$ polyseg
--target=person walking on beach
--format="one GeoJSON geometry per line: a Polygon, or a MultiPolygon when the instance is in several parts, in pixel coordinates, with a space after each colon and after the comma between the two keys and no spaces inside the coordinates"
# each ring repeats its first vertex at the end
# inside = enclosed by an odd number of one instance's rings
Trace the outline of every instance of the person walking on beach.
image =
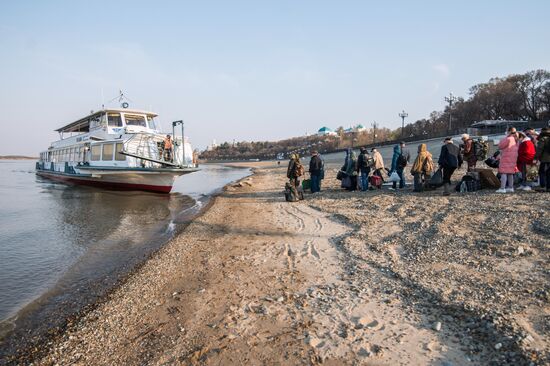
{"type": "Polygon", "coordinates": [[[289,178],[291,185],[297,190],[300,184],[299,178],[304,174],[304,169],[301,163],[298,155],[294,153],[295,154],[291,154],[287,170],[287,178],[289,178]]]}
{"type": "Polygon", "coordinates": [[[317,151],[315,149],[310,153],[312,154],[309,165],[309,171],[311,178],[311,192],[313,193],[320,192],[321,188],[321,184],[322,174],[324,169],[322,160],[317,151]]]}
{"type": "MultiPolygon", "coordinates": [[[[405,142],[402,142],[398,145],[394,146],[392,161],[391,169],[390,170],[390,174],[396,172],[400,178],[399,185],[400,189],[404,188],[406,183],[404,173],[404,169],[410,159],[410,155],[409,155],[408,151],[404,150],[405,142]]],[[[394,181],[393,184],[392,189],[397,189],[397,182],[394,181]]]]}
{"type": "Polygon", "coordinates": [[[476,168],[477,158],[476,153],[475,155],[474,143],[472,139],[470,138],[469,134],[464,134],[462,135],[463,147],[463,157],[464,159],[467,163],[468,168],[466,169],[469,171],[476,168]]]}
{"type": "Polygon", "coordinates": [[[517,133],[515,127],[510,127],[507,131],[507,136],[501,140],[498,146],[501,153],[500,156],[500,161],[498,171],[500,174],[501,187],[495,192],[500,193],[514,192],[514,175],[517,170],[518,148],[519,146],[517,142],[517,133]]]}
{"type": "Polygon", "coordinates": [[[546,190],[546,192],[550,192],[550,128],[546,127],[542,129],[537,141],[536,152],[535,158],[540,162],[539,175],[540,186],[539,190],[546,190]]]}
{"type": "Polygon", "coordinates": [[[427,146],[423,143],[418,146],[418,154],[415,160],[411,169],[411,174],[414,178],[414,192],[423,192],[425,183],[429,180],[433,172],[434,166],[431,153],[427,151],[427,146]]]}
{"type": "Polygon", "coordinates": [[[371,150],[373,161],[374,159],[374,167],[373,165],[374,170],[373,174],[382,178],[382,172],[385,171],[384,162],[382,156],[379,151],[375,148],[372,148],[371,150]]]}
{"type": "Polygon", "coordinates": [[[521,132],[518,133],[519,139],[519,143],[517,165],[517,169],[522,173],[522,179],[520,187],[518,189],[526,191],[530,191],[532,189],[527,184],[527,169],[528,165],[532,165],[535,155],[535,146],[530,138],[525,134],[521,132]]]}
{"type": "Polygon", "coordinates": [[[357,168],[360,173],[361,181],[361,191],[368,191],[368,181],[371,167],[374,163],[372,157],[368,153],[367,148],[361,147],[358,159],[357,168]]]}
{"type": "Polygon", "coordinates": [[[438,163],[443,173],[443,195],[446,196],[450,195],[451,177],[454,172],[462,162],[461,160],[460,151],[459,147],[454,144],[451,137],[445,138],[443,146],[442,146],[439,158],[438,163]]]}
{"type": "Polygon", "coordinates": [[[341,169],[345,173],[345,177],[342,181],[342,187],[349,191],[355,191],[357,188],[357,160],[355,154],[351,148],[347,150],[344,164],[341,169]]]}

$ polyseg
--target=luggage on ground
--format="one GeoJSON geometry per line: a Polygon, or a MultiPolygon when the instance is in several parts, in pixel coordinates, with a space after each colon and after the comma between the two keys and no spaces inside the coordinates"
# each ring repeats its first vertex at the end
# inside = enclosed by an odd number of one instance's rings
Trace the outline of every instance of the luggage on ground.
{"type": "Polygon", "coordinates": [[[352,188],[352,181],[351,177],[347,176],[343,177],[341,184],[341,188],[350,189],[352,188]]]}
{"type": "Polygon", "coordinates": [[[285,185],[285,200],[288,202],[295,202],[299,200],[303,200],[304,199],[303,190],[301,186],[297,189],[291,184],[288,181],[285,185]]]}
{"type": "Polygon", "coordinates": [[[306,191],[311,189],[311,179],[304,179],[302,182],[302,188],[305,192],[306,191]]]}
{"type": "Polygon", "coordinates": [[[433,175],[430,179],[429,184],[434,187],[439,187],[443,185],[443,173],[441,168],[439,168],[433,175]]]}
{"type": "Polygon", "coordinates": [[[371,186],[378,187],[376,188],[380,189],[382,185],[382,179],[381,177],[376,175],[373,175],[369,178],[371,186]]]}
{"type": "Polygon", "coordinates": [[[467,174],[462,177],[462,179],[457,185],[455,189],[456,191],[461,192],[472,192],[477,191],[482,189],[481,181],[477,179],[476,180],[474,175],[470,174],[467,174]]]}
{"type": "Polygon", "coordinates": [[[489,188],[491,189],[500,188],[500,181],[495,175],[492,169],[487,169],[477,168],[471,171],[476,172],[479,174],[480,181],[482,188],[489,188]]]}

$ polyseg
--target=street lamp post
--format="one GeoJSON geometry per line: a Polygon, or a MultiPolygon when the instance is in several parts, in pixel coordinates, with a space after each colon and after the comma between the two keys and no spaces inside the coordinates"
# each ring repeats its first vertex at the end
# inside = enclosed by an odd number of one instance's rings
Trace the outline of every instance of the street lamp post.
{"type": "Polygon", "coordinates": [[[402,125],[401,138],[403,138],[404,134],[404,121],[407,116],[408,118],[408,113],[407,113],[403,110],[400,114],[399,112],[399,117],[401,117],[402,121],[402,125]]]}
{"type": "Polygon", "coordinates": [[[449,125],[448,130],[450,134],[450,132],[452,128],[452,104],[458,99],[452,94],[454,93],[450,92],[449,96],[444,98],[447,103],[448,101],[449,105],[449,125]]]}
{"type": "Polygon", "coordinates": [[[372,125],[373,127],[373,145],[376,144],[376,136],[377,138],[376,132],[377,124],[375,120],[372,125]]]}

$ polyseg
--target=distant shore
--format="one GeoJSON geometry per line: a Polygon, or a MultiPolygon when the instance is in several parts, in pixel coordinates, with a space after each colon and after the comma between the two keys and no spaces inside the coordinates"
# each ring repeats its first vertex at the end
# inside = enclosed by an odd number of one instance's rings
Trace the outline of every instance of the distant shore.
{"type": "Polygon", "coordinates": [[[15,155],[7,155],[1,156],[0,154],[0,160],[37,160],[40,158],[36,157],[34,157],[15,155]]]}
{"type": "Polygon", "coordinates": [[[254,167],[254,175],[228,187],[214,201],[211,207],[150,259],[92,311],[67,327],[63,334],[41,350],[34,364],[160,365],[165,364],[389,364],[393,365],[460,364],[541,365],[549,361],[550,344],[546,330],[548,288],[545,271],[549,263],[550,215],[546,207],[547,195],[527,192],[497,197],[490,191],[441,197],[441,192],[412,193],[410,189],[403,191],[342,192],[334,176],[338,167],[329,165],[322,193],[307,196],[305,201],[290,204],[283,200],[286,165],[264,162],[245,165],[254,167]]]}

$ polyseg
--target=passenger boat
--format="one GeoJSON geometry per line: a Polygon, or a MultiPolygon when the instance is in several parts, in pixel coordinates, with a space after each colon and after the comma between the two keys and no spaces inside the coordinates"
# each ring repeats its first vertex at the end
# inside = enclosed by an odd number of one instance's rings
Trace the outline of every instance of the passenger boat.
{"type": "Polygon", "coordinates": [[[119,108],[101,109],[56,130],[60,135],[60,140],[53,142],[47,150],[40,153],[40,158],[36,165],[36,175],[66,183],[87,185],[113,189],[136,190],[169,193],[177,176],[191,173],[198,170],[193,158],[192,148],[184,134],[184,125],[182,121],[172,122],[172,133],[173,149],[171,157],[164,148],[165,134],[161,134],[156,120],[157,114],[149,111],[130,109],[128,103],[124,101],[119,108]],[[176,131],[181,125],[181,135],[177,135],[176,131]]]}

